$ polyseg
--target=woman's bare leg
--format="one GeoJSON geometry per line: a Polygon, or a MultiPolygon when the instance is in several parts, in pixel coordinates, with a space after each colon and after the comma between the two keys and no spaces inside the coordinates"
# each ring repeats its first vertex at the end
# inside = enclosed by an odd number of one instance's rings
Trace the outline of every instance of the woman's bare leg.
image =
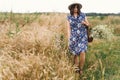
{"type": "Polygon", "coordinates": [[[74,55],[74,65],[79,66],[79,62],[78,57],[77,55],[74,55]]]}
{"type": "MultiPolygon", "coordinates": [[[[85,60],[85,52],[81,52],[80,55],[80,69],[82,70],[84,66],[85,60]]],[[[81,74],[83,73],[81,72],[80,72],[81,74]]]]}

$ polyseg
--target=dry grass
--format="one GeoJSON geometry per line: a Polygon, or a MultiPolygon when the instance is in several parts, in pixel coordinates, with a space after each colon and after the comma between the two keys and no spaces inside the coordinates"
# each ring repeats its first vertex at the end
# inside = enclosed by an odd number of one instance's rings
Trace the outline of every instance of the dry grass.
{"type": "MultiPolygon", "coordinates": [[[[36,20],[30,23],[25,25],[24,27],[18,26],[17,28],[21,29],[17,32],[16,31],[16,23],[12,22],[12,23],[13,24],[9,25],[11,22],[1,24],[0,27],[1,29],[0,34],[0,66],[0,79],[5,80],[46,80],[50,79],[57,80],[62,80],[67,79],[72,80],[74,79],[74,75],[72,75],[73,71],[71,63],[69,63],[68,56],[66,55],[67,53],[67,49],[66,51],[64,50],[62,51],[60,44],[60,37],[62,33],[60,33],[61,27],[62,24],[59,21],[57,24],[57,20],[61,19],[56,17],[59,15],[54,15],[50,16],[40,15],[40,17],[38,17],[38,23],[36,20]],[[40,19],[44,20],[43,21],[43,23],[41,23],[40,19]],[[68,74],[71,73],[71,75],[66,75],[64,74],[68,74]],[[55,23],[54,24],[54,25],[51,24],[55,23]]],[[[19,25],[20,24],[22,23],[18,21],[19,25]]],[[[64,19],[64,18],[65,17],[61,18],[64,19]]]]}

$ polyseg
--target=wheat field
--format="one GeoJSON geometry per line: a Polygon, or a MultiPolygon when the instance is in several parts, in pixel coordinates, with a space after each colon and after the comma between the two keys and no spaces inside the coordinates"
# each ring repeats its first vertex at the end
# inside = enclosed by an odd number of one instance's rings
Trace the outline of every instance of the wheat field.
{"type": "Polygon", "coordinates": [[[113,36],[108,38],[111,40],[109,40],[102,38],[94,38],[93,42],[88,44],[88,50],[86,54],[86,61],[85,63],[83,75],[79,75],[74,73],[73,64],[73,55],[69,52],[67,44],[67,33],[66,18],[67,14],[63,13],[35,13],[21,14],[15,13],[17,14],[10,12],[12,13],[0,13],[0,80],[120,80],[120,54],[119,56],[120,50],[120,16],[88,16],[88,19],[91,25],[91,29],[98,25],[107,25],[108,28],[112,29],[111,34],[112,32],[113,36]]]}

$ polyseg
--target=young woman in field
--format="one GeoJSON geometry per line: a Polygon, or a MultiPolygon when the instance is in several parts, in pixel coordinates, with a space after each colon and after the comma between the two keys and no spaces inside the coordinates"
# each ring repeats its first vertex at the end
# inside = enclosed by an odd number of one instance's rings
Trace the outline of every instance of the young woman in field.
{"type": "Polygon", "coordinates": [[[75,72],[80,72],[78,73],[82,74],[82,70],[84,65],[85,59],[85,55],[87,48],[88,43],[87,32],[87,28],[86,30],[85,26],[89,26],[89,23],[86,17],[85,13],[81,12],[82,5],[79,3],[74,3],[68,6],[69,11],[70,9],[70,13],[67,17],[67,21],[68,33],[68,40],[69,50],[72,51],[70,52],[74,54],[74,60],[75,72]]]}

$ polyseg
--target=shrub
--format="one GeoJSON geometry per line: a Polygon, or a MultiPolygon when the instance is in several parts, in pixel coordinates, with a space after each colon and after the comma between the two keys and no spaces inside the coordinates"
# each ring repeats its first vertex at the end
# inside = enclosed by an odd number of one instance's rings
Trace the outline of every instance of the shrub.
{"type": "Polygon", "coordinates": [[[112,28],[111,30],[107,25],[99,25],[95,26],[92,30],[92,34],[94,38],[105,39],[107,40],[111,40],[113,37],[114,36],[112,32],[112,28]]]}

